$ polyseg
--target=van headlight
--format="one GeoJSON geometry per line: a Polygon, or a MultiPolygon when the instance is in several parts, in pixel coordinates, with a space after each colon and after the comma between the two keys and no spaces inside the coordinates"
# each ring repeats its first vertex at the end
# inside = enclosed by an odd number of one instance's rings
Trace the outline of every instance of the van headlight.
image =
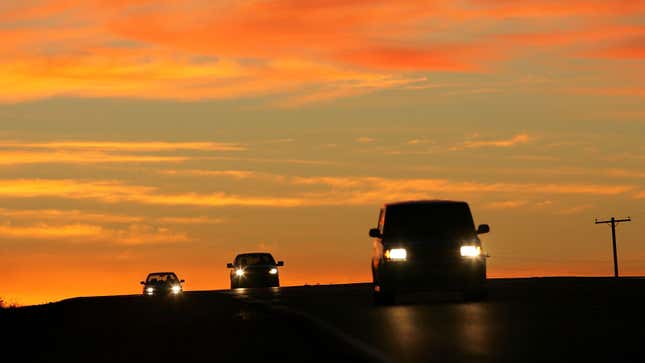
{"type": "Polygon", "coordinates": [[[481,247],[479,246],[465,245],[466,246],[461,246],[460,251],[461,256],[464,257],[476,257],[481,255],[481,247]]]}
{"type": "Polygon", "coordinates": [[[181,286],[177,285],[173,285],[171,288],[172,293],[175,294],[179,294],[181,291],[181,286]]]}
{"type": "Polygon", "coordinates": [[[238,277],[243,277],[244,275],[245,274],[243,269],[240,268],[235,271],[235,275],[238,277]]]}
{"type": "Polygon", "coordinates": [[[272,268],[269,270],[269,274],[274,275],[276,275],[278,272],[277,268],[272,268]]]}
{"type": "Polygon", "coordinates": [[[154,293],[154,288],[152,287],[147,287],[146,289],[146,293],[150,295],[154,293]]]}
{"type": "Polygon", "coordinates": [[[387,249],[384,253],[385,260],[386,259],[392,261],[406,261],[407,259],[407,253],[406,249],[402,248],[394,248],[392,249],[387,249]]]}

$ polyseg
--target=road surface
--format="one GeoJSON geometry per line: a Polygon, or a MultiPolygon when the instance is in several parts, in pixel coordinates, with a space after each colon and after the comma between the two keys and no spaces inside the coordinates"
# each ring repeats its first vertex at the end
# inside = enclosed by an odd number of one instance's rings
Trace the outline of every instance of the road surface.
{"type": "Polygon", "coordinates": [[[70,299],[57,303],[0,312],[4,354],[18,353],[22,361],[181,361],[242,362],[252,361],[315,362],[538,362],[552,361],[573,362],[645,362],[645,279],[561,278],[540,279],[502,279],[489,281],[490,297],[486,302],[466,303],[451,294],[413,294],[402,297],[397,306],[379,307],[371,305],[370,284],[332,285],[226,291],[186,292],[182,299],[170,300],[149,299],[142,296],[124,296],[70,299]]]}

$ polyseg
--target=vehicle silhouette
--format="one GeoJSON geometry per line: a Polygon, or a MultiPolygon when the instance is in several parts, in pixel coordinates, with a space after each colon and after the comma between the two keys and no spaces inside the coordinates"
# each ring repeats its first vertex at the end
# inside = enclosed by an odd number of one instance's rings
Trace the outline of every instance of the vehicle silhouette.
{"type": "Polygon", "coordinates": [[[146,281],[139,281],[143,286],[143,295],[148,296],[175,296],[183,294],[183,289],[182,285],[186,280],[180,280],[174,272],[154,272],[147,275],[146,281]]]}
{"type": "Polygon", "coordinates": [[[270,253],[260,252],[253,253],[248,253],[240,254],[236,256],[233,263],[228,263],[227,267],[231,269],[230,274],[230,283],[231,289],[251,287],[279,287],[279,272],[277,267],[284,266],[284,261],[276,261],[270,253]]]}
{"type": "Polygon", "coordinates": [[[380,211],[377,227],[370,230],[369,236],[374,238],[372,261],[373,295],[375,304],[394,304],[397,293],[428,290],[448,290],[461,292],[466,300],[484,299],[487,295],[486,282],[486,257],[482,250],[481,242],[477,234],[489,233],[489,226],[485,224],[481,225],[475,230],[470,208],[466,202],[433,200],[431,201],[412,201],[386,204],[380,211]]]}

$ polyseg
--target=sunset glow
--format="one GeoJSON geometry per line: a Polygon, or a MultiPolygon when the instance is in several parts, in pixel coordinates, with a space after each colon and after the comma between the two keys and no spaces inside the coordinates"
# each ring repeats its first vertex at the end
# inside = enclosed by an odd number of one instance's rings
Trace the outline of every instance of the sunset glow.
{"type": "Polygon", "coordinates": [[[21,304],[43,303],[73,296],[141,293],[139,282],[151,270],[174,271],[186,281],[185,290],[227,288],[227,264],[239,252],[267,251],[286,263],[279,273],[282,285],[369,282],[371,245],[367,230],[375,226],[380,205],[392,201],[437,198],[469,201],[476,223],[490,223],[492,233],[482,236],[490,276],[609,275],[612,269],[609,229],[594,225],[594,218],[632,216],[633,222],[619,228],[619,258],[624,275],[645,275],[645,144],[645,1],[562,1],[540,0],[397,1],[257,0],[249,1],[149,0],[25,0],[0,3],[0,274],[0,298],[21,304]]]}

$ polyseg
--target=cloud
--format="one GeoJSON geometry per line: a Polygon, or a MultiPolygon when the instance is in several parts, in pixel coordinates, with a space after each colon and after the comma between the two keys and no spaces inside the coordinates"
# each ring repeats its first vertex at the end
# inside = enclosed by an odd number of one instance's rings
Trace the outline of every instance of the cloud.
{"type": "Polygon", "coordinates": [[[111,237],[116,243],[126,245],[149,245],[170,244],[191,242],[191,238],[185,233],[174,232],[167,228],[138,224],[129,225],[129,228],[124,230],[114,230],[110,232],[111,237]]]}
{"type": "Polygon", "coordinates": [[[308,194],[313,198],[321,198],[320,203],[327,202],[331,204],[366,204],[381,203],[385,200],[389,201],[404,200],[441,198],[489,193],[506,194],[537,195],[586,195],[609,196],[619,195],[632,191],[635,187],[631,185],[565,184],[548,183],[544,184],[532,183],[489,183],[465,182],[442,179],[391,179],[372,177],[302,177],[291,179],[294,184],[315,185],[326,185],[331,187],[329,194],[308,194]],[[326,201],[325,197],[331,199],[326,201]]]}
{"type": "Polygon", "coordinates": [[[83,224],[46,224],[18,225],[2,224],[0,228],[0,235],[4,240],[9,239],[58,241],[70,243],[109,243],[125,245],[152,245],[187,242],[191,240],[186,234],[174,232],[166,228],[139,224],[133,224],[124,229],[111,229],[99,225],[83,224]]]}
{"type": "Polygon", "coordinates": [[[88,164],[111,163],[176,163],[185,161],[189,159],[188,157],[176,156],[132,155],[118,155],[100,152],[87,152],[83,151],[79,152],[69,151],[38,152],[20,151],[0,151],[0,165],[42,164],[88,164]]]}
{"type": "Polygon", "coordinates": [[[0,148],[40,149],[59,150],[77,150],[107,151],[111,152],[118,151],[133,151],[140,152],[163,151],[193,150],[194,151],[241,151],[246,150],[246,146],[232,143],[208,142],[178,142],[156,141],[62,141],[40,142],[26,142],[4,141],[0,143],[0,148]]]}
{"type": "Polygon", "coordinates": [[[640,98],[645,97],[645,87],[605,87],[597,87],[593,88],[587,87],[573,87],[565,91],[575,94],[595,95],[606,96],[610,96],[623,97],[627,96],[636,97],[640,98]]]}
{"type": "Polygon", "coordinates": [[[177,224],[221,224],[228,220],[224,218],[216,218],[207,216],[187,217],[174,217],[170,216],[164,217],[140,216],[134,215],[118,214],[98,213],[90,211],[81,210],[39,209],[29,209],[25,210],[0,208],[0,215],[6,220],[14,222],[18,221],[23,223],[26,221],[31,222],[38,221],[44,225],[57,225],[74,223],[72,225],[86,225],[90,224],[95,225],[117,224],[140,225],[144,224],[154,225],[177,224]]]}
{"type": "Polygon", "coordinates": [[[198,156],[172,155],[161,155],[147,154],[154,152],[228,152],[245,151],[246,147],[238,144],[230,143],[204,142],[182,142],[140,141],[122,142],[114,141],[68,141],[34,142],[1,141],[0,146],[0,165],[41,164],[45,163],[68,164],[128,163],[176,163],[198,158],[198,156]]]}
{"type": "Polygon", "coordinates": [[[79,223],[83,222],[102,223],[121,223],[126,224],[142,222],[145,218],[140,216],[120,215],[116,214],[94,213],[89,211],[75,210],[42,209],[26,210],[15,210],[1,208],[0,215],[11,220],[26,220],[31,221],[35,220],[44,221],[64,221],[67,223],[72,222],[79,223]]]}
{"type": "Polygon", "coordinates": [[[376,140],[374,139],[369,137],[364,136],[356,138],[356,142],[361,143],[372,143],[376,140]]]}
{"type": "Polygon", "coordinates": [[[577,214],[590,209],[594,207],[593,206],[592,204],[584,204],[582,205],[578,205],[565,208],[558,211],[557,210],[557,214],[566,215],[568,215],[577,214]]]}
{"type": "Polygon", "coordinates": [[[129,184],[113,181],[55,180],[40,179],[0,180],[0,198],[61,198],[77,200],[93,200],[104,203],[131,203],[148,205],[217,207],[232,206],[288,208],[295,207],[337,205],[368,205],[385,201],[463,197],[487,193],[533,195],[580,195],[613,196],[624,194],[635,189],[633,185],[626,185],[531,183],[489,183],[454,181],[445,179],[391,179],[375,177],[294,177],[276,176],[271,179],[272,182],[290,185],[290,188],[279,188],[284,195],[237,194],[220,191],[210,192],[167,192],[155,187],[129,184]]]}
{"type": "Polygon", "coordinates": [[[291,207],[305,205],[306,201],[301,198],[296,197],[244,196],[220,192],[210,193],[163,193],[154,187],[127,184],[116,181],[90,181],[67,179],[58,180],[46,179],[14,179],[14,180],[0,180],[0,197],[13,198],[60,198],[81,200],[86,199],[95,200],[106,203],[114,203],[127,202],[143,204],[176,206],[180,205],[193,206],[208,206],[212,207],[231,206],[258,206],[291,207]]]}
{"type": "Polygon", "coordinates": [[[55,225],[40,224],[36,225],[24,226],[4,225],[0,225],[0,234],[3,238],[36,239],[45,239],[76,238],[94,238],[103,234],[103,228],[96,225],[79,224],[61,225],[55,225]]]}
{"type": "Polygon", "coordinates": [[[528,134],[521,133],[523,134],[518,134],[509,139],[489,140],[471,140],[463,142],[460,146],[456,147],[456,149],[462,149],[483,148],[487,147],[502,148],[506,148],[516,146],[516,145],[528,143],[531,139],[528,134]]]}
{"type": "Polygon", "coordinates": [[[432,143],[432,141],[431,140],[423,139],[412,139],[408,141],[407,140],[406,144],[411,145],[416,145],[432,143]]]}
{"type": "Polygon", "coordinates": [[[2,8],[0,36],[4,40],[0,47],[0,101],[11,102],[56,96],[117,97],[185,100],[272,97],[270,105],[293,107],[389,89],[423,89],[426,84],[416,84],[419,73],[438,72],[488,72],[532,52],[544,50],[537,59],[566,67],[570,58],[588,57],[608,62],[626,59],[642,59],[641,27],[624,25],[645,13],[645,8],[640,1],[570,1],[559,3],[546,0],[532,0],[515,4],[507,1],[430,2],[418,0],[398,1],[295,1],[291,0],[222,2],[165,0],[161,2],[135,0],[75,2],[44,0],[15,2],[2,8]],[[501,19],[514,22],[514,32],[499,26],[501,19]]]}
{"type": "Polygon", "coordinates": [[[230,177],[238,179],[247,179],[253,177],[257,177],[257,173],[253,171],[241,170],[214,170],[192,169],[176,170],[164,170],[160,171],[161,174],[172,175],[178,175],[201,176],[219,176],[230,177]]]}
{"type": "Polygon", "coordinates": [[[493,209],[502,209],[500,210],[509,209],[514,209],[522,207],[527,205],[529,201],[523,200],[508,200],[504,201],[500,201],[489,203],[486,208],[493,209]]]}
{"type": "Polygon", "coordinates": [[[227,220],[223,218],[214,218],[203,216],[197,217],[167,217],[159,218],[158,221],[162,223],[171,224],[219,224],[223,223],[227,220]]]}

